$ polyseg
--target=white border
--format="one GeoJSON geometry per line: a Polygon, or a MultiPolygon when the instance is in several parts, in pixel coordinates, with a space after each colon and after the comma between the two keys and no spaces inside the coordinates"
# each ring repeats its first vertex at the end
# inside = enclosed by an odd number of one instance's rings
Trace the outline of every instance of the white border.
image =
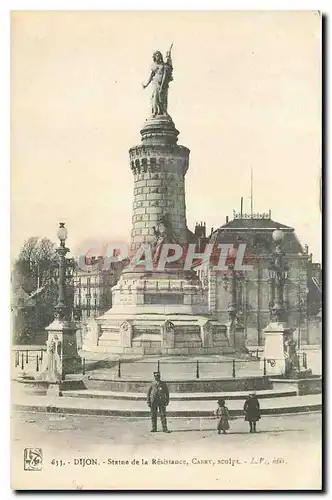
{"type": "MultiPolygon", "coordinates": [[[[332,1],[295,0],[255,1],[223,0],[185,1],[176,0],[160,1],[142,0],[138,2],[134,0],[97,0],[93,1],[79,0],[69,2],[64,0],[53,1],[47,0],[18,0],[6,1],[2,0],[0,7],[0,62],[1,66],[0,93],[0,125],[1,129],[0,156],[2,165],[1,172],[0,193],[2,241],[0,246],[2,269],[0,284],[0,292],[2,351],[0,367],[1,385],[1,397],[2,403],[8,402],[9,407],[9,352],[10,347],[9,334],[10,330],[9,323],[9,272],[10,252],[9,241],[10,227],[9,223],[10,203],[10,150],[9,141],[10,107],[10,58],[9,54],[10,44],[10,10],[17,10],[318,10],[328,16],[331,12],[332,1]]],[[[0,489],[2,498],[13,498],[9,483],[10,471],[10,450],[9,413],[2,411],[1,416],[0,429],[2,433],[0,459],[0,489]]],[[[331,191],[331,175],[327,175],[330,165],[325,164],[325,194],[326,202],[331,191]]],[[[332,310],[331,295],[325,303],[326,323],[330,324],[329,317],[332,310]]],[[[328,228],[331,237],[331,224],[332,217],[326,203],[326,214],[324,228],[328,228]]],[[[331,59],[326,40],[327,66],[331,68],[331,59]]],[[[326,478],[331,477],[330,459],[327,464],[326,478]]],[[[332,359],[331,349],[332,341],[328,346],[327,358],[332,359]]],[[[332,278],[331,266],[326,275],[329,284],[332,278]]],[[[329,384],[327,384],[327,403],[331,398],[329,384]]],[[[330,138],[330,133],[326,134],[326,149],[330,138]]],[[[331,334],[326,327],[327,338],[331,334]]],[[[326,112],[329,117],[330,105],[326,112]]],[[[61,495],[64,498],[71,495],[61,495]]],[[[328,407],[325,412],[328,416],[328,407]]],[[[326,453],[330,451],[328,446],[326,453]]]]}

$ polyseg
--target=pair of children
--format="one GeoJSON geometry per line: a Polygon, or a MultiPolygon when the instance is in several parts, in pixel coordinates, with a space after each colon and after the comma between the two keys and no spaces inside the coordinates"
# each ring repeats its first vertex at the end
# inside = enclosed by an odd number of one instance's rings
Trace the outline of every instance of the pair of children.
{"type": "MultiPolygon", "coordinates": [[[[249,422],[250,428],[250,433],[256,433],[256,423],[260,418],[260,406],[256,394],[252,393],[247,398],[244,404],[245,420],[249,422]]],[[[214,412],[216,416],[219,419],[217,427],[218,433],[219,435],[222,431],[226,435],[226,431],[230,428],[229,423],[229,411],[225,404],[225,399],[218,399],[218,407],[214,412]]]]}

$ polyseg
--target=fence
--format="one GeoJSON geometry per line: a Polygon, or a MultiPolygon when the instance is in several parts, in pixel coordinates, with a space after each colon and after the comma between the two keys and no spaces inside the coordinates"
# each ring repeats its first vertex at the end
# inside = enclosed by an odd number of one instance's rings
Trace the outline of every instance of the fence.
{"type": "Polygon", "coordinates": [[[46,354],[46,349],[41,348],[35,349],[25,349],[22,345],[22,348],[16,349],[12,351],[13,360],[14,368],[24,371],[33,372],[39,372],[44,358],[46,354]]]}
{"type": "MultiPolygon", "coordinates": [[[[184,380],[203,379],[207,380],[227,378],[254,377],[259,377],[266,376],[269,372],[269,366],[273,367],[278,360],[272,360],[261,358],[248,359],[196,360],[177,360],[175,357],[174,360],[169,360],[158,359],[154,361],[150,360],[138,360],[133,362],[119,359],[117,362],[98,370],[98,377],[102,377],[116,379],[139,380],[150,380],[153,372],[160,372],[164,380],[184,380]]],[[[305,352],[301,355],[300,364],[307,369],[307,358],[305,352]]]]}
{"type": "MultiPolygon", "coordinates": [[[[113,378],[144,379],[150,379],[153,372],[157,371],[162,375],[164,379],[202,379],[231,378],[250,376],[256,377],[267,376],[268,364],[276,361],[252,356],[251,358],[245,359],[235,359],[187,360],[178,358],[163,360],[164,359],[151,360],[147,359],[132,361],[122,360],[120,359],[116,362],[105,359],[103,368],[98,368],[98,371],[113,378]]],[[[44,358],[46,354],[46,349],[41,348],[32,350],[26,349],[15,349],[13,352],[13,361],[15,369],[27,372],[39,372],[44,358]]],[[[307,354],[303,352],[300,358],[300,362],[305,370],[308,366],[307,359],[307,354]]],[[[87,366],[86,359],[82,358],[81,371],[84,376],[87,371],[87,366]]],[[[93,368],[93,364],[89,369],[93,368]]]]}

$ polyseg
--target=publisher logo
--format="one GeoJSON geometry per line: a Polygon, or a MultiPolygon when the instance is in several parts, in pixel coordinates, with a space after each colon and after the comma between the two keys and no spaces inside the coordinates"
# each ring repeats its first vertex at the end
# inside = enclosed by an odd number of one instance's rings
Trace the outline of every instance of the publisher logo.
{"type": "Polygon", "coordinates": [[[24,470],[29,471],[41,471],[42,469],[43,456],[42,455],[42,449],[38,448],[25,448],[24,451],[24,470]]]}

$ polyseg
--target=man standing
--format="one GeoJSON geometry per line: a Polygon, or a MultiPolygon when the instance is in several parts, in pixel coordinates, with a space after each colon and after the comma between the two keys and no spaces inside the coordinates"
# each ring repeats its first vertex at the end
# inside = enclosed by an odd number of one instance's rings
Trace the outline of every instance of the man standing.
{"type": "Polygon", "coordinates": [[[166,407],[169,403],[169,391],[166,383],[162,381],[159,372],[154,372],[154,377],[155,381],[150,385],[147,395],[147,403],[151,410],[151,415],[152,427],[151,432],[157,432],[157,414],[159,409],[160,416],[163,432],[169,433],[167,426],[166,411],[166,407]]]}

